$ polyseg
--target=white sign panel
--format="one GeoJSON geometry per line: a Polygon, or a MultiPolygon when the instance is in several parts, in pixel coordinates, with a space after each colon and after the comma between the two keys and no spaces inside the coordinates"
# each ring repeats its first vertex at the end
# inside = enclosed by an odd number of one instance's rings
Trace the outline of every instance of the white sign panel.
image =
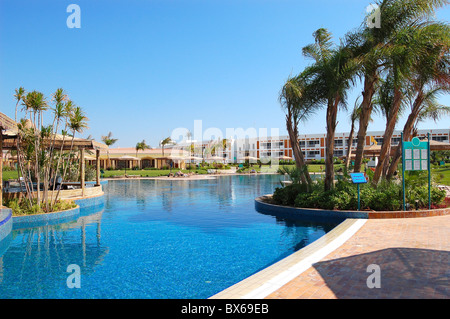
{"type": "Polygon", "coordinates": [[[407,160],[411,160],[412,158],[412,149],[405,149],[405,159],[407,160]]]}
{"type": "Polygon", "coordinates": [[[422,162],[421,166],[422,164],[422,170],[427,170],[428,168],[428,162],[427,160],[423,160],[422,158],[421,162],[422,162]]]}
{"type": "Polygon", "coordinates": [[[420,160],[414,160],[413,163],[414,161],[413,165],[414,165],[413,169],[416,170],[420,170],[421,166],[420,168],[420,160]]]}
{"type": "Polygon", "coordinates": [[[423,160],[427,160],[427,156],[428,150],[426,149],[421,149],[421,159],[423,160]]]}
{"type": "Polygon", "coordinates": [[[405,163],[405,170],[412,170],[412,161],[410,160],[406,160],[405,163]]]}

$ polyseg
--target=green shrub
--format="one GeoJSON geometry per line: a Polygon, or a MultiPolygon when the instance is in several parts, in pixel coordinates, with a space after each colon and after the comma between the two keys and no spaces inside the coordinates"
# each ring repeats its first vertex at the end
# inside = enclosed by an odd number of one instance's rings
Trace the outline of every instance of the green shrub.
{"type": "MultiPolygon", "coordinates": [[[[334,190],[324,191],[324,185],[322,179],[312,185],[311,191],[307,192],[306,186],[301,184],[293,184],[280,188],[276,189],[273,195],[273,200],[275,204],[307,208],[314,208],[332,210],[356,210],[358,205],[357,198],[357,186],[345,179],[336,182],[334,190]]],[[[403,205],[403,197],[402,186],[400,183],[388,182],[383,181],[375,188],[369,184],[360,185],[360,200],[362,210],[390,211],[397,210],[401,210],[403,205]]],[[[428,186],[423,184],[419,187],[407,189],[406,200],[414,207],[417,199],[419,208],[428,208],[428,186]]],[[[441,204],[445,198],[445,191],[433,187],[431,191],[431,197],[432,205],[436,206],[441,204]]]]}
{"type": "MultiPolygon", "coordinates": [[[[5,206],[11,209],[14,216],[18,216],[38,214],[42,214],[46,213],[45,204],[40,206],[36,204],[36,199],[30,209],[25,201],[17,199],[11,199],[5,202],[5,206]]],[[[63,211],[74,208],[77,206],[74,201],[68,200],[58,200],[54,206],[52,212],[63,211]]]]}
{"type": "Polygon", "coordinates": [[[280,205],[289,206],[294,206],[297,195],[300,194],[306,193],[306,185],[300,184],[292,184],[284,187],[276,188],[272,198],[275,203],[280,205]]]}

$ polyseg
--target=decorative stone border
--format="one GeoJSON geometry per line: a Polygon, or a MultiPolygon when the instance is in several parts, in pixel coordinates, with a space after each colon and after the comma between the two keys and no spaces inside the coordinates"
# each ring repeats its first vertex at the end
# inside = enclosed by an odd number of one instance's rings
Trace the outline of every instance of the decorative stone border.
{"type": "Polygon", "coordinates": [[[12,216],[13,223],[12,224],[14,230],[19,229],[51,225],[69,222],[78,218],[85,210],[89,210],[94,208],[104,206],[104,195],[102,192],[102,195],[85,198],[73,199],[77,207],[69,210],[64,211],[41,214],[28,215],[24,216],[12,216]]]}
{"type": "Polygon", "coordinates": [[[265,195],[255,199],[255,207],[258,212],[263,213],[273,213],[273,214],[281,217],[283,216],[287,217],[319,219],[328,218],[340,218],[344,219],[348,218],[365,219],[376,219],[399,218],[411,218],[424,217],[441,216],[450,214],[450,207],[448,208],[425,210],[399,211],[349,211],[327,210],[291,207],[271,204],[266,202],[273,195],[265,195]]]}
{"type": "Polygon", "coordinates": [[[80,213],[80,207],[77,205],[75,208],[63,211],[57,212],[30,215],[20,216],[13,216],[13,230],[34,227],[44,226],[51,225],[58,223],[62,223],[70,221],[78,217],[80,213]]]}
{"type": "Polygon", "coordinates": [[[99,196],[95,196],[84,198],[78,199],[74,199],[74,202],[82,209],[104,205],[105,201],[104,193],[101,193],[103,194],[99,196]]]}

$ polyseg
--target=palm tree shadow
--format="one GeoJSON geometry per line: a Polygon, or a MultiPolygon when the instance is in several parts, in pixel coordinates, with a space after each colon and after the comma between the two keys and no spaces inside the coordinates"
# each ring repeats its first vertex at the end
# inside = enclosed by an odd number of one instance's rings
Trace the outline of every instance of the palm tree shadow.
{"type": "MultiPolygon", "coordinates": [[[[407,248],[389,248],[368,253],[316,263],[312,266],[319,272],[329,289],[331,289],[337,298],[349,299],[362,298],[368,299],[383,298],[391,299],[398,298],[406,299],[413,298],[422,298],[429,299],[450,297],[450,251],[407,248]],[[368,270],[368,266],[372,264],[379,265],[380,281],[380,288],[369,288],[367,284],[368,278],[376,273],[368,270]]],[[[373,276],[368,281],[372,282],[373,276]]]]}

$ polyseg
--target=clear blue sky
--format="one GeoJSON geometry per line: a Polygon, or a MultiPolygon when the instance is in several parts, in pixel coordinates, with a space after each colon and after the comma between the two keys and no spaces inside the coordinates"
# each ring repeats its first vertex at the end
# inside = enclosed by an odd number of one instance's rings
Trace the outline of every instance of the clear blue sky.
{"type": "MultiPolygon", "coordinates": [[[[98,140],[110,131],[120,140],[115,146],[132,147],[143,138],[154,147],[177,127],[193,128],[194,120],[203,120],[203,128],[216,127],[224,131],[228,128],[278,128],[285,135],[284,117],[277,99],[280,88],[289,75],[298,73],[310,62],[301,56],[301,48],[313,41],[312,32],[323,26],[332,32],[336,41],[346,33],[362,23],[366,7],[372,1],[360,0],[295,0],[52,0],[0,0],[0,110],[14,118],[14,89],[22,85],[27,90],[40,90],[48,96],[59,87],[63,87],[75,103],[83,107],[89,118],[89,129],[82,136],[91,135],[98,140]],[[66,26],[67,6],[73,2],[81,7],[81,29],[70,29],[66,26]]],[[[300,128],[300,133],[325,133],[325,114],[321,112],[300,128]]],[[[450,128],[450,118],[445,118],[438,123],[426,122],[420,128],[450,128]]],[[[348,131],[349,124],[346,112],[341,112],[337,132],[348,131]]],[[[438,19],[450,21],[450,7],[438,11],[438,19]]],[[[384,122],[378,118],[370,125],[369,130],[384,130],[384,122]]],[[[361,89],[357,88],[350,94],[349,105],[352,106],[361,89]]],[[[442,104],[450,105],[448,96],[441,99],[442,104]]]]}

